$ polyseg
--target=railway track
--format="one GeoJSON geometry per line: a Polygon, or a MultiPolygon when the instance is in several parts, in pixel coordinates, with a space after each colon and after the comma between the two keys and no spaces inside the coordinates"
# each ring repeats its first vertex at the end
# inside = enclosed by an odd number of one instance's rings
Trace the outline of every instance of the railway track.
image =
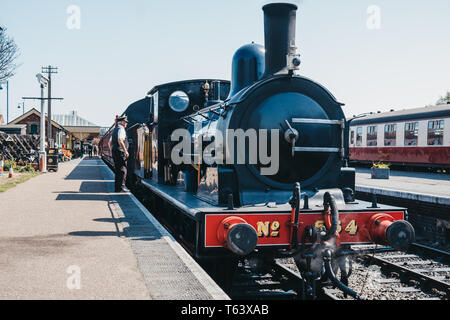
{"type": "Polygon", "coordinates": [[[362,253],[355,256],[354,260],[360,269],[357,276],[357,280],[353,279],[354,286],[360,285],[363,298],[374,299],[388,299],[411,300],[448,300],[450,297],[450,278],[449,253],[416,243],[406,252],[396,251],[391,248],[384,247],[380,248],[356,248],[362,253]]]}
{"type": "MultiPolygon", "coordinates": [[[[230,293],[231,299],[275,300],[296,300],[304,298],[304,294],[301,286],[302,280],[299,273],[293,270],[289,263],[290,262],[272,261],[266,263],[262,266],[254,268],[251,262],[240,264],[234,279],[230,293]]],[[[326,291],[318,290],[318,294],[317,298],[323,300],[332,300],[336,299],[326,291]]]]}
{"type": "MultiPolygon", "coordinates": [[[[423,245],[414,243],[408,252],[397,251],[389,247],[372,245],[354,246],[353,275],[350,279],[350,287],[359,293],[362,299],[373,300],[448,300],[450,296],[450,253],[423,245]]],[[[249,263],[240,266],[232,288],[229,295],[234,299],[254,299],[258,300],[269,299],[295,300],[302,299],[301,277],[296,269],[295,264],[287,259],[281,259],[256,268],[249,263]]],[[[342,292],[329,285],[318,291],[317,298],[323,300],[344,300],[353,298],[344,296],[342,292]]]]}

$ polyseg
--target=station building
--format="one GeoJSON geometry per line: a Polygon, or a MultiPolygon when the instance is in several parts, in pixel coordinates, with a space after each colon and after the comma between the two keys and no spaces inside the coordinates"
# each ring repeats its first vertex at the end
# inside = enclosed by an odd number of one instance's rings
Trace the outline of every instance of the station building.
{"type": "MultiPolygon", "coordinates": [[[[13,130],[21,126],[20,132],[14,132],[21,134],[40,135],[40,125],[41,113],[33,107],[27,112],[13,120],[3,127],[2,131],[9,130],[13,130]],[[25,125],[25,128],[22,126],[25,125]]],[[[67,138],[68,130],[58,123],[52,120],[51,122],[52,128],[52,135],[51,139],[55,142],[55,146],[60,147],[67,144],[67,138]]],[[[47,115],[45,118],[45,129],[47,134],[48,122],[47,115]]]]}
{"type": "MultiPolygon", "coordinates": [[[[52,114],[52,135],[51,139],[55,142],[55,146],[59,148],[64,147],[67,149],[81,148],[82,145],[87,144],[96,143],[100,136],[101,127],[79,116],[76,111],[72,111],[68,114],[52,114]]],[[[5,125],[0,125],[0,131],[7,133],[38,135],[40,135],[40,119],[41,115],[39,111],[34,108],[5,125]]],[[[45,120],[46,132],[47,131],[47,116],[45,120]]]]}
{"type": "Polygon", "coordinates": [[[82,144],[88,143],[92,143],[96,144],[96,141],[99,140],[101,127],[79,116],[76,111],[72,111],[68,114],[53,114],[51,118],[62,126],[67,130],[67,136],[66,141],[68,149],[73,149],[77,147],[81,147],[82,144]]]}

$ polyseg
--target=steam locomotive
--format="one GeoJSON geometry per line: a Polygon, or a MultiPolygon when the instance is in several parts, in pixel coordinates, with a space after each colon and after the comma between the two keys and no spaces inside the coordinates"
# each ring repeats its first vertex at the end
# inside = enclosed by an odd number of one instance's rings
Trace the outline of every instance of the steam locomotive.
{"type": "MultiPolygon", "coordinates": [[[[355,170],[347,167],[349,134],[342,106],[329,91],[316,82],[296,74],[300,64],[300,56],[296,53],[295,40],[296,5],[275,3],[264,6],[265,47],[252,43],[239,48],[233,57],[231,82],[218,79],[203,79],[174,82],[156,86],[142,99],[130,105],[124,113],[128,118],[127,132],[129,145],[128,184],[130,188],[139,191],[153,213],[163,221],[195,257],[226,272],[243,257],[268,260],[280,257],[293,256],[308,288],[315,288],[315,282],[326,276],[349,293],[354,293],[334,276],[337,262],[342,260],[342,252],[352,244],[373,243],[387,244],[397,248],[406,248],[414,239],[414,229],[406,220],[407,209],[355,201],[355,170]]],[[[113,126],[101,141],[102,157],[107,163],[112,164],[111,152],[108,148],[108,141],[112,131],[113,126]]]]}

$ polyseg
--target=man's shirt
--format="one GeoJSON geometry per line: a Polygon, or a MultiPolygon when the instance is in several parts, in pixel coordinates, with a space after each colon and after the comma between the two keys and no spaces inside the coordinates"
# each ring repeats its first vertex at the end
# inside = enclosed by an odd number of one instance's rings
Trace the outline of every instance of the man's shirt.
{"type": "Polygon", "coordinates": [[[126,147],[126,141],[127,143],[126,137],[126,133],[125,128],[121,125],[120,124],[114,129],[113,133],[110,138],[110,142],[112,143],[112,149],[118,149],[122,151],[123,151],[119,144],[119,140],[122,140],[126,147]],[[115,133],[117,129],[117,140],[116,142],[114,138],[113,140],[113,136],[115,133]]]}

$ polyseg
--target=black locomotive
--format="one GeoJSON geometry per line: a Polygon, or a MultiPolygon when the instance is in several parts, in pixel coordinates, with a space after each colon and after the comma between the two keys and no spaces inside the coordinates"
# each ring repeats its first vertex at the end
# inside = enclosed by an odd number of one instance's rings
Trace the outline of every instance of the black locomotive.
{"type": "MultiPolygon", "coordinates": [[[[352,243],[382,243],[401,248],[407,247],[414,240],[414,230],[405,220],[406,212],[404,208],[377,206],[354,200],[355,170],[345,166],[348,155],[348,130],[342,106],[330,92],[316,82],[295,74],[301,64],[295,45],[295,23],[297,6],[290,4],[275,3],[264,6],[265,47],[253,43],[241,47],[233,57],[231,81],[211,79],[181,81],[155,86],[145,98],[130,105],[124,113],[129,119],[128,131],[129,151],[129,187],[139,191],[150,207],[152,212],[165,223],[195,257],[218,268],[223,267],[225,272],[242,257],[272,259],[282,256],[294,256],[300,271],[314,276],[305,278],[305,286],[311,287],[326,274],[334,281],[338,281],[326,266],[352,243]],[[315,252],[307,258],[307,252],[315,252]]],[[[113,162],[107,146],[111,130],[102,141],[102,155],[106,162],[113,162]]]]}

